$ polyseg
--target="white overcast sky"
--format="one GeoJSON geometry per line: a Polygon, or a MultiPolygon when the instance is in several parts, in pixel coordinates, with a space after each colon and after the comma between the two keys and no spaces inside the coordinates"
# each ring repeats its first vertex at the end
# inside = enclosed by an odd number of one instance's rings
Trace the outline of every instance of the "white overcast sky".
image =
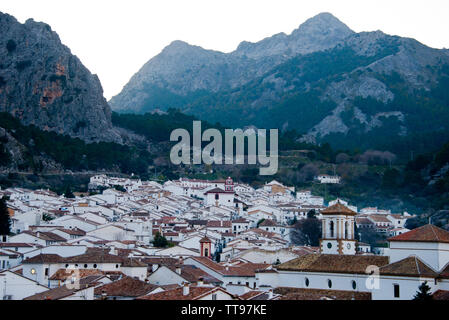
{"type": "Polygon", "coordinates": [[[174,40],[180,40],[209,49],[229,52],[234,50],[242,40],[254,42],[280,32],[290,33],[307,19],[321,12],[330,12],[356,32],[381,30],[389,34],[412,37],[431,47],[438,48],[449,48],[449,0],[307,0],[221,0],[75,0],[0,0],[0,11],[14,15],[21,23],[30,18],[48,23],[59,35],[63,43],[69,47],[93,73],[98,74],[103,86],[107,100],[120,92],[131,76],[139,70],[144,63],[157,54],[167,45],[174,40]]]}

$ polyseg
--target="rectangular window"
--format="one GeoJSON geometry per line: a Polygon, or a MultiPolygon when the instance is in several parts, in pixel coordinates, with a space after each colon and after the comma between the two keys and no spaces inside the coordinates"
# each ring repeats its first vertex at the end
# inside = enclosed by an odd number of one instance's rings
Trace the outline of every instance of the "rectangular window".
{"type": "Polygon", "coordinates": [[[212,294],[212,300],[217,300],[217,294],[212,294]]]}
{"type": "Polygon", "coordinates": [[[49,268],[45,268],[45,276],[48,276],[49,270],[49,268]]]}
{"type": "Polygon", "coordinates": [[[394,296],[395,298],[399,298],[400,296],[400,288],[399,284],[394,284],[394,296]]]}

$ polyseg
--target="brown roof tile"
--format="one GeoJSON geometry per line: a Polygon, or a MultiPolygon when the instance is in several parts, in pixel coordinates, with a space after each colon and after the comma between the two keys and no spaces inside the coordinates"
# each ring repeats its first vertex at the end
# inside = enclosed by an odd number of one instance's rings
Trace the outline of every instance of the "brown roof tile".
{"type": "Polygon", "coordinates": [[[101,295],[105,292],[107,296],[124,297],[136,297],[145,295],[154,290],[159,286],[151,284],[129,277],[125,277],[120,280],[95,288],[94,295],[101,295]]]}
{"type": "Polygon", "coordinates": [[[137,298],[139,300],[197,300],[207,295],[215,292],[219,290],[224,291],[224,290],[218,287],[203,287],[189,286],[189,295],[183,295],[183,289],[182,287],[161,292],[152,294],[145,296],[137,298]]]}
{"type": "Polygon", "coordinates": [[[297,288],[279,287],[274,290],[274,293],[280,294],[283,296],[279,300],[322,300],[326,299],[339,300],[371,300],[371,293],[365,292],[346,291],[334,290],[311,289],[297,288]]]}
{"type": "Polygon", "coordinates": [[[320,254],[315,254],[307,254],[300,257],[277,266],[277,270],[288,271],[328,272],[343,273],[352,273],[365,274],[366,268],[371,265],[374,265],[380,267],[384,266],[388,264],[388,257],[384,256],[358,255],[342,255],[320,254]]]}
{"type": "Polygon", "coordinates": [[[57,300],[68,297],[69,296],[79,291],[87,288],[91,285],[84,285],[80,284],[80,288],[79,289],[71,288],[70,289],[66,286],[56,287],[58,288],[48,290],[28,297],[23,300],[57,300]]]}
{"type": "Polygon", "coordinates": [[[388,239],[388,241],[400,241],[421,242],[438,242],[449,243],[449,232],[433,225],[428,224],[421,227],[414,229],[410,231],[388,239]]]}
{"type": "Polygon", "coordinates": [[[357,215],[357,213],[351,210],[347,207],[340,203],[337,203],[321,211],[321,214],[328,215],[340,214],[351,215],[357,215]]]}
{"type": "Polygon", "coordinates": [[[439,275],[429,267],[423,263],[420,259],[414,256],[412,256],[388,265],[384,266],[380,268],[380,275],[389,275],[415,277],[428,277],[435,278],[439,275]]]}

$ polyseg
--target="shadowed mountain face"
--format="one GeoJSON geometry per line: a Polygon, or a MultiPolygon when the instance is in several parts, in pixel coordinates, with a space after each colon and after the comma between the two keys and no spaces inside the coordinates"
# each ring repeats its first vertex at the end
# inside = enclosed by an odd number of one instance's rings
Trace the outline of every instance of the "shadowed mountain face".
{"type": "Polygon", "coordinates": [[[111,99],[110,103],[114,111],[140,113],[160,109],[177,108],[211,122],[218,121],[227,126],[238,127],[250,125],[267,128],[294,129],[302,134],[302,140],[317,142],[326,141],[343,148],[358,147],[387,147],[392,140],[409,141],[417,135],[448,137],[449,103],[447,92],[449,85],[449,51],[432,49],[412,39],[390,36],[379,31],[355,33],[331,14],[323,13],[308,20],[289,35],[281,33],[254,43],[242,42],[234,52],[228,54],[204,49],[176,40],[147,63],[131,79],[120,94],[111,99]]]}
{"type": "Polygon", "coordinates": [[[91,74],[60,40],[57,34],[45,23],[36,22],[31,19],[22,24],[10,15],[0,13],[0,112],[7,112],[20,119],[22,123],[27,125],[32,124],[42,129],[81,138],[86,141],[103,141],[122,142],[121,136],[111,125],[111,110],[103,95],[103,91],[98,77],[91,74]]]}
{"type": "Polygon", "coordinates": [[[174,41],[158,55],[145,64],[142,68],[130,81],[119,95],[111,99],[110,103],[114,110],[123,111],[145,112],[156,107],[177,103],[166,96],[173,93],[181,96],[178,100],[190,94],[194,96],[207,92],[215,92],[237,88],[260,76],[291,57],[330,48],[354,32],[330,14],[323,13],[307,21],[294,31],[291,35],[279,34],[256,43],[242,42],[234,52],[227,54],[190,45],[181,41],[174,41]]]}

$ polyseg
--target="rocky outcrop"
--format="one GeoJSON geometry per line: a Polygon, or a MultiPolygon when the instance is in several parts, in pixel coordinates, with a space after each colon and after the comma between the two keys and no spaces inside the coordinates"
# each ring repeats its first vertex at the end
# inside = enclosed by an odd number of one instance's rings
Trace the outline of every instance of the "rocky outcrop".
{"type": "Polygon", "coordinates": [[[273,36],[262,40],[256,43],[252,43],[244,41],[238,47],[232,54],[238,56],[245,56],[249,58],[259,59],[271,56],[275,56],[279,55],[284,56],[293,57],[299,54],[305,54],[313,52],[320,51],[331,48],[354,33],[353,31],[330,13],[321,13],[316,16],[307,20],[296,29],[289,35],[282,33],[273,36]]]}
{"type": "Polygon", "coordinates": [[[98,77],[92,74],[68,48],[62,44],[58,36],[49,25],[29,19],[23,24],[19,23],[15,18],[7,14],[0,13],[0,112],[7,112],[20,119],[22,123],[27,125],[31,124],[43,129],[80,138],[88,142],[101,141],[122,142],[122,138],[117,130],[113,128],[111,121],[111,110],[103,95],[103,91],[98,77]]]}

